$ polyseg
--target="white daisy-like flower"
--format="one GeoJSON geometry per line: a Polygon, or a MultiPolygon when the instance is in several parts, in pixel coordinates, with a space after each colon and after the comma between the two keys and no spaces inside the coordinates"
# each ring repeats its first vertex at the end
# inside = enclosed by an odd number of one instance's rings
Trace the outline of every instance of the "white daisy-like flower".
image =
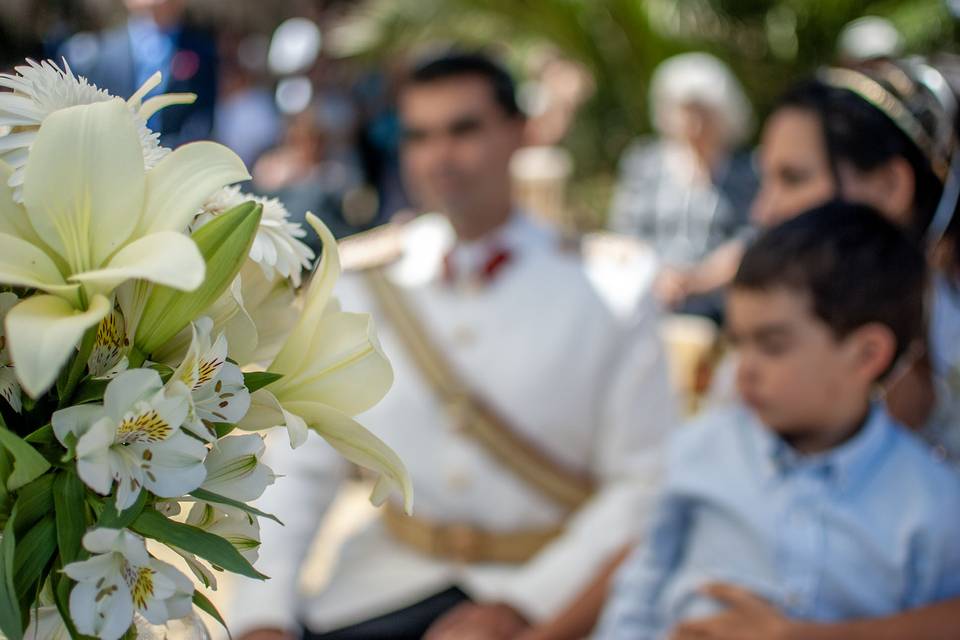
{"type": "Polygon", "coordinates": [[[295,287],[300,285],[302,269],[310,269],[315,253],[299,239],[307,235],[302,225],[289,221],[289,212],[277,198],[266,198],[242,192],[238,186],[224,187],[207,200],[194,222],[194,229],[201,227],[214,217],[240,204],[252,200],[262,205],[263,211],[260,225],[250,251],[249,257],[260,266],[268,280],[272,281],[275,273],[291,280],[295,287]]]}
{"type": "MultiPolygon", "coordinates": [[[[11,91],[0,92],[0,128],[9,127],[11,131],[0,138],[0,159],[8,163],[14,170],[7,184],[14,189],[14,200],[22,203],[22,189],[29,152],[44,119],[53,112],[70,107],[108,101],[114,97],[108,92],[93,85],[86,78],[74,74],[64,59],[63,70],[51,60],[39,62],[28,59],[26,65],[16,66],[14,74],[0,74],[0,86],[11,91]]],[[[168,94],[144,100],[144,96],[159,84],[162,75],[158,72],[145,82],[126,102],[137,127],[143,153],[145,169],[149,170],[171,151],[159,144],[159,135],[148,128],[146,122],[159,109],[175,104],[189,104],[196,99],[192,94],[168,94]]]]}

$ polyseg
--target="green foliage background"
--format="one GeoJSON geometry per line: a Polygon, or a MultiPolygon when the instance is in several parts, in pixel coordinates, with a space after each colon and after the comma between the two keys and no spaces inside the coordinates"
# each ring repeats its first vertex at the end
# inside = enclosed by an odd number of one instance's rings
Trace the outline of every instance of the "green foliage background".
{"type": "Polygon", "coordinates": [[[351,54],[374,63],[408,54],[420,47],[445,42],[497,49],[517,72],[522,74],[525,58],[547,44],[584,65],[594,76],[598,90],[583,108],[566,142],[576,158],[577,173],[573,194],[574,206],[603,210],[618,156],[631,138],[650,129],[645,88],[655,66],[669,56],[689,50],[706,50],[726,61],[744,84],[760,123],[776,97],[791,83],[835,59],[837,37],[848,22],[868,14],[889,18],[902,33],[906,53],[923,53],[955,49],[956,21],[943,0],[782,0],[775,2],[760,0],[372,0],[355,6],[345,29],[353,43],[362,42],[351,54]]]}

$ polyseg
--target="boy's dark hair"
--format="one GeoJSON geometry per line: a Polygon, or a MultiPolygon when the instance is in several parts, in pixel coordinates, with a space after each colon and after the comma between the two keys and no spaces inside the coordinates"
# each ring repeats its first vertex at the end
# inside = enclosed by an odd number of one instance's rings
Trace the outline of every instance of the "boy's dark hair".
{"type": "Polygon", "coordinates": [[[895,360],[909,347],[925,335],[924,303],[927,268],[924,254],[900,229],[869,207],[834,200],[766,231],[746,252],[733,283],[734,288],[764,290],[783,287],[809,295],[813,313],[831,329],[837,338],[845,337],[858,328],[870,323],[879,323],[891,329],[897,342],[895,360]]]}
{"type": "Polygon", "coordinates": [[[522,117],[522,112],[517,102],[515,83],[506,69],[489,57],[481,53],[461,52],[450,52],[438,57],[434,57],[417,64],[402,83],[404,88],[455,78],[468,77],[478,77],[484,80],[490,85],[495,101],[508,117],[522,117]]]}

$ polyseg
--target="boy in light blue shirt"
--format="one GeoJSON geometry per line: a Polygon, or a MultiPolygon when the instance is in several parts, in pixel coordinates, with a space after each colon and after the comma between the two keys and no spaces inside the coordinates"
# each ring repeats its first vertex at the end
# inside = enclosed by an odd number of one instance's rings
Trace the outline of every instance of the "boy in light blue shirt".
{"type": "Polygon", "coordinates": [[[869,209],[833,202],[765,233],[746,254],[728,297],[728,332],[739,353],[737,385],[743,406],[711,413],[678,432],[670,448],[664,489],[647,537],[621,569],[601,621],[597,638],[638,640],[668,638],[677,623],[719,613],[719,604],[703,592],[713,582],[734,583],[762,596],[789,617],[816,622],[879,616],[960,595],[960,478],[872,399],[877,382],[890,374],[896,360],[923,336],[924,258],[900,232],[869,209]]]}

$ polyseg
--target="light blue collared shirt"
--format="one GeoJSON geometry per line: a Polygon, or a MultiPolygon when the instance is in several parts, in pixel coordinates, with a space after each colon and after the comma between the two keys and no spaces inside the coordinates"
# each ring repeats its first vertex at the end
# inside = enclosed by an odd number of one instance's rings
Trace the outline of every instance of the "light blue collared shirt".
{"type": "Polygon", "coordinates": [[[619,572],[614,590],[601,620],[597,638],[642,640],[663,638],[678,622],[716,613],[719,605],[699,592],[704,585],[717,580],[741,585],[767,599],[792,618],[825,621],[881,616],[960,594],[960,475],[936,458],[925,444],[894,422],[880,406],[874,406],[866,425],[851,440],[824,454],[800,456],[741,406],[713,412],[677,432],[671,444],[665,486],[647,537],[619,572]]]}

